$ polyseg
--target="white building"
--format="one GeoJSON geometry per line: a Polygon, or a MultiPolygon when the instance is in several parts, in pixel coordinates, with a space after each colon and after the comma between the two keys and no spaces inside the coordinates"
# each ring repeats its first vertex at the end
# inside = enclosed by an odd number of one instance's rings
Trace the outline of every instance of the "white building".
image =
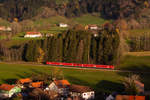
{"type": "Polygon", "coordinates": [[[70,84],[67,80],[58,80],[53,82],[44,90],[55,91],[55,92],[60,94],[63,95],[68,95],[68,92],[70,84]]]}
{"type": "Polygon", "coordinates": [[[21,88],[18,87],[13,85],[6,84],[2,84],[1,86],[0,84],[0,100],[3,99],[8,98],[10,98],[14,95],[12,94],[19,93],[21,92],[21,88]]]}
{"type": "Polygon", "coordinates": [[[59,27],[63,27],[64,28],[68,27],[68,24],[61,23],[60,22],[59,27]]]}
{"type": "Polygon", "coordinates": [[[85,100],[91,100],[95,98],[95,93],[90,87],[77,85],[71,85],[69,89],[71,97],[76,98],[76,97],[80,97],[85,100]]]}
{"type": "Polygon", "coordinates": [[[0,31],[12,31],[12,28],[10,27],[0,26],[0,31]]]}
{"type": "Polygon", "coordinates": [[[90,25],[88,26],[90,30],[98,30],[98,26],[96,25],[90,25]]]}
{"type": "Polygon", "coordinates": [[[39,32],[26,32],[26,35],[24,36],[25,38],[30,37],[31,38],[42,37],[42,34],[39,32]]]}

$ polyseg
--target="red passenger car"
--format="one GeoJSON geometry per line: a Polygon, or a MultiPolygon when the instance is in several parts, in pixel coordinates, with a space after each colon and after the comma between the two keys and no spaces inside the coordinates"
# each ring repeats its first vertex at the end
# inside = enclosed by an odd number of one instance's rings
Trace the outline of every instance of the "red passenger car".
{"type": "Polygon", "coordinates": [[[60,66],[64,66],[77,67],[90,68],[94,68],[107,69],[113,69],[116,68],[112,65],[103,65],[89,64],[83,64],[73,63],[69,63],[55,62],[46,62],[47,65],[53,65],[60,66]]]}

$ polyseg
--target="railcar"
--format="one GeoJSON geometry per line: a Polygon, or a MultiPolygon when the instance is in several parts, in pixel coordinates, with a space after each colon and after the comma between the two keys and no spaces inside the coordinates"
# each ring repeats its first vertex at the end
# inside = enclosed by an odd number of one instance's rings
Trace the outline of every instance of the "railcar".
{"type": "Polygon", "coordinates": [[[73,63],[69,63],[55,62],[46,62],[47,65],[62,66],[75,67],[88,68],[93,68],[106,69],[113,69],[116,68],[112,65],[103,65],[89,64],[83,64],[73,63]]]}

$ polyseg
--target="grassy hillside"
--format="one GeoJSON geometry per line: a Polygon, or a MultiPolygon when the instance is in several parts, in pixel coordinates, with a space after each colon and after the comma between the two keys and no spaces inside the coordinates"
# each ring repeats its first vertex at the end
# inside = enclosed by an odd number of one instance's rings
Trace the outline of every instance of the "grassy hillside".
{"type": "Polygon", "coordinates": [[[132,71],[145,72],[150,72],[150,56],[136,56],[129,55],[125,56],[122,60],[121,63],[117,68],[117,69],[124,70],[132,71]]]}
{"type": "Polygon", "coordinates": [[[143,36],[145,32],[146,33],[150,33],[150,29],[135,29],[127,31],[129,32],[129,36],[143,36]]]}
{"type": "Polygon", "coordinates": [[[84,15],[80,17],[78,17],[73,19],[76,23],[84,25],[90,24],[94,24],[101,25],[105,23],[107,21],[109,21],[102,18],[99,16],[93,16],[89,14],[85,14],[87,15],[84,15]]]}
{"type": "Polygon", "coordinates": [[[7,21],[1,18],[0,19],[0,26],[10,26],[10,22],[7,21]]]}

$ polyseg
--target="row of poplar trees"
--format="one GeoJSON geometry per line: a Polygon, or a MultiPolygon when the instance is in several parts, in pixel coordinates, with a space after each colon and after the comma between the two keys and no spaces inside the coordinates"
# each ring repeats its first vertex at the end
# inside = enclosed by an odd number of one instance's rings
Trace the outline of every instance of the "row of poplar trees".
{"type": "Polygon", "coordinates": [[[25,47],[24,57],[26,61],[37,61],[38,58],[39,60],[39,56],[42,55],[43,55],[42,63],[43,62],[49,61],[60,62],[78,63],[82,63],[105,64],[113,64],[116,62],[117,54],[119,43],[119,38],[118,33],[114,30],[103,29],[103,30],[97,32],[97,36],[95,36],[89,32],[81,30],[69,30],[60,34],[48,38],[44,40],[30,41],[25,47]],[[40,50],[43,50],[42,53],[41,55],[38,49],[41,48],[40,50]]]}

